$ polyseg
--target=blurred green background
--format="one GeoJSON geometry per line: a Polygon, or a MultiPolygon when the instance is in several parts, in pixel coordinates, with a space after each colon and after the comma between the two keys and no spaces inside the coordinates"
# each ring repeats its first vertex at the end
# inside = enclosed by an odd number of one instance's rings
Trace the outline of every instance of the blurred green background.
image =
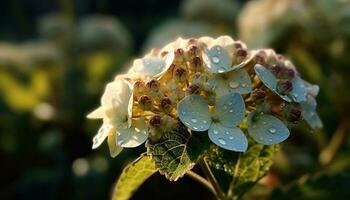
{"type": "MultiPolygon", "coordinates": [[[[283,143],[283,147],[268,175],[243,199],[329,199],[333,198],[344,199],[349,194],[350,182],[350,139],[348,135],[350,123],[350,0],[185,0],[179,1],[145,0],[114,1],[110,0],[54,0],[50,1],[32,0],[0,1],[0,199],[109,199],[114,184],[123,167],[144,151],[143,147],[123,151],[115,160],[109,157],[107,144],[92,152],[92,139],[100,123],[96,121],[87,121],[85,115],[99,105],[99,99],[106,83],[118,73],[125,71],[133,60],[154,47],[160,47],[180,36],[186,37],[230,35],[247,43],[249,48],[272,48],[292,59],[304,79],[320,85],[321,91],[318,100],[318,110],[324,123],[324,130],[311,131],[304,123],[294,127],[290,139],[283,143]]],[[[133,199],[213,199],[210,193],[187,176],[173,184],[160,175],[154,175],[137,192],[133,199]]]]}

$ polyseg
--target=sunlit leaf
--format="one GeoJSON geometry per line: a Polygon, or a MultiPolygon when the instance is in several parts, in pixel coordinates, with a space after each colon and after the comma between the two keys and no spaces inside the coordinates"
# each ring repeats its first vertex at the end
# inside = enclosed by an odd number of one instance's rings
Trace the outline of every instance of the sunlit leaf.
{"type": "Polygon", "coordinates": [[[193,137],[182,124],[178,129],[173,130],[172,132],[164,133],[163,137],[158,141],[154,143],[151,141],[147,141],[146,145],[147,147],[147,152],[152,158],[155,162],[157,168],[161,174],[165,175],[166,178],[172,181],[176,181],[176,180],[184,175],[187,171],[191,170],[198,160],[209,148],[210,143],[206,141],[203,137],[208,137],[204,134],[200,133],[193,133],[193,137]]]}
{"type": "Polygon", "coordinates": [[[133,194],[142,184],[145,181],[152,175],[157,171],[153,161],[151,160],[149,156],[145,155],[141,155],[141,157],[140,157],[134,161],[125,168],[124,169],[118,180],[113,192],[112,199],[113,200],[128,200],[133,194]]]}

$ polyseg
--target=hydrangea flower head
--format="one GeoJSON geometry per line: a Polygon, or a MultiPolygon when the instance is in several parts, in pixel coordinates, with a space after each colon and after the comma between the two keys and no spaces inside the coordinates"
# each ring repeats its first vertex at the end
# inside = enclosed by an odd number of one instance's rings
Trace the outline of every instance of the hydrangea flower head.
{"type": "Polygon", "coordinates": [[[316,112],[316,103],[315,98],[318,92],[318,86],[310,84],[302,79],[291,62],[282,56],[269,49],[251,50],[242,42],[233,40],[230,36],[222,36],[215,39],[208,37],[184,39],[180,38],[161,49],[154,49],[142,58],[136,59],[127,74],[117,76],[115,80],[108,84],[102,97],[100,107],[87,116],[91,118],[103,118],[103,124],[94,139],[93,148],[97,148],[107,136],[112,155],[119,153],[121,149],[139,146],[147,140],[155,142],[161,138],[163,134],[184,126],[193,134],[208,134],[209,139],[216,145],[227,150],[239,152],[245,152],[248,147],[248,136],[260,144],[270,145],[279,143],[287,139],[290,134],[288,126],[304,119],[312,128],[322,128],[322,123],[316,112]]]}

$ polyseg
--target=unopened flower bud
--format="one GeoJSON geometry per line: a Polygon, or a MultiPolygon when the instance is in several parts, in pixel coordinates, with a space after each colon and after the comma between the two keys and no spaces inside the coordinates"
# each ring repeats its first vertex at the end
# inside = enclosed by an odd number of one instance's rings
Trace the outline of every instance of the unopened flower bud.
{"type": "Polygon", "coordinates": [[[288,80],[280,80],[277,85],[277,88],[278,92],[283,93],[281,94],[286,94],[290,92],[291,90],[292,92],[293,87],[292,82],[288,80]]]}
{"type": "Polygon", "coordinates": [[[284,68],[280,73],[280,78],[287,79],[291,80],[292,79],[295,77],[295,71],[292,69],[288,68],[284,68]]]}
{"type": "Polygon", "coordinates": [[[138,102],[141,109],[146,110],[151,110],[153,105],[152,104],[153,102],[151,97],[146,95],[142,95],[139,99],[138,102]]]}
{"type": "Polygon", "coordinates": [[[161,116],[157,115],[153,115],[150,119],[150,121],[149,121],[151,126],[155,128],[159,128],[162,124],[162,120],[161,116]]]}
{"type": "Polygon", "coordinates": [[[272,73],[273,73],[275,77],[280,77],[281,73],[284,69],[284,66],[277,64],[273,64],[273,65],[269,67],[269,69],[271,72],[272,73]]]}
{"type": "Polygon", "coordinates": [[[159,105],[159,109],[164,112],[167,113],[171,112],[171,111],[173,107],[173,105],[171,99],[168,97],[163,97],[160,101],[159,105]]]}
{"type": "Polygon", "coordinates": [[[301,110],[296,106],[292,105],[288,105],[283,108],[283,113],[287,120],[291,122],[295,122],[299,120],[301,116],[301,110]]]}
{"type": "Polygon", "coordinates": [[[199,53],[199,48],[197,46],[193,45],[188,49],[188,55],[191,57],[197,56],[199,53]]]}
{"type": "Polygon", "coordinates": [[[197,71],[203,64],[203,60],[202,62],[201,58],[196,56],[196,57],[191,58],[190,63],[190,68],[195,71],[197,71]]]}
{"type": "Polygon", "coordinates": [[[200,94],[201,90],[199,86],[194,84],[191,85],[187,88],[186,93],[190,95],[193,94],[200,94]]]}
{"type": "Polygon", "coordinates": [[[153,79],[151,80],[148,82],[147,81],[147,86],[150,90],[154,91],[158,91],[160,87],[160,84],[158,80],[153,79]]]}
{"type": "Polygon", "coordinates": [[[145,88],[145,83],[141,80],[136,80],[134,83],[133,90],[134,88],[134,93],[135,97],[137,97],[143,93],[144,93],[146,86],[145,88]]]}
{"type": "Polygon", "coordinates": [[[266,59],[267,55],[265,51],[259,51],[255,56],[253,60],[254,60],[255,63],[263,65],[266,63],[266,59]]]}
{"type": "Polygon", "coordinates": [[[185,57],[185,53],[183,49],[181,48],[179,48],[174,51],[175,56],[175,60],[179,62],[183,62],[183,61],[185,57]]]}
{"type": "Polygon", "coordinates": [[[208,78],[207,74],[201,73],[202,72],[198,72],[196,73],[191,76],[191,80],[192,84],[199,85],[197,86],[202,86],[203,84],[207,82],[208,78]]]}
{"type": "Polygon", "coordinates": [[[266,95],[266,94],[263,90],[259,89],[256,89],[251,92],[251,97],[252,101],[256,102],[255,103],[259,104],[263,102],[264,102],[266,95]]]}
{"type": "Polygon", "coordinates": [[[245,58],[246,60],[246,58],[248,54],[249,53],[245,50],[240,48],[241,49],[237,49],[237,51],[235,53],[237,63],[241,63],[245,58]]]}
{"type": "Polygon", "coordinates": [[[175,66],[173,73],[173,77],[176,81],[181,82],[185,81],[187,78],[187,72],[185,68],[178,66],[176,68],[175,66]]]}

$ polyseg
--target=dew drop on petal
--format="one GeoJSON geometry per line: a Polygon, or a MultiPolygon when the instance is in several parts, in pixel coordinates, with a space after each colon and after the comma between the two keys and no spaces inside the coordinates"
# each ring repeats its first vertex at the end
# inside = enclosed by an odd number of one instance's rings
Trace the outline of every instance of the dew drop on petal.
{"type": "Polygon", "coordinates": [[[272,127],[272,128],[269,129],[269,132],[274,133],[276,132],[276,129],[272,127]]]}
{"type": "Polygon", "coordinates": [[[214,134],[218,134],[218,131],[216,130],[213,131],[214,134]]]}
{"type": "Polygon", "coordinates": [[[231,136],[230,135],[229,139],[232,140],[235,138],[231,136]]]}
{"type": "Polygon", "coordinates": [[[230,87],[235,89],[235,87],[236,89],[239,85],[240,84],[234,81],[230,81],[229,84],[230,87]]]}
{"type": "Polygon", "coordinates": [[[194,118],[193,118],[190,120],[194,123],[197,123],[198,120],[194,118]]]}
{"type": "Polygon", "coordinates": [[[218,72],[221,73],[225,72],[225,68],[222,67],[218,69],[218,72]]]}
{"type": "Polygon", "coordinates": [[[220,60],[217,56],[213,56],[212,59],[213,63],[217,63],[216,64],[220,62],[220,60]]]}
{"type": "Polygon", "coordinates": [[[207,124],[207,121],[205,120],[202,121],[204,122],[202,123],[207,124]]]}
{"type": "Polygon", "coordinates": [[[232,109],[228,111],[231,113],[234,111],[232,109]]]}
{"type": "Polygon", "coordinates": [[[224,139],[220,138],[218,140],[220,144],[225,145],[226,145],[226,141],[224,139]]]}
{"type": "Polygon", "coordinates": [[[241,85],[242,87],[246,87],[248,85],[246,83],[242,83],[241,85]]]}

